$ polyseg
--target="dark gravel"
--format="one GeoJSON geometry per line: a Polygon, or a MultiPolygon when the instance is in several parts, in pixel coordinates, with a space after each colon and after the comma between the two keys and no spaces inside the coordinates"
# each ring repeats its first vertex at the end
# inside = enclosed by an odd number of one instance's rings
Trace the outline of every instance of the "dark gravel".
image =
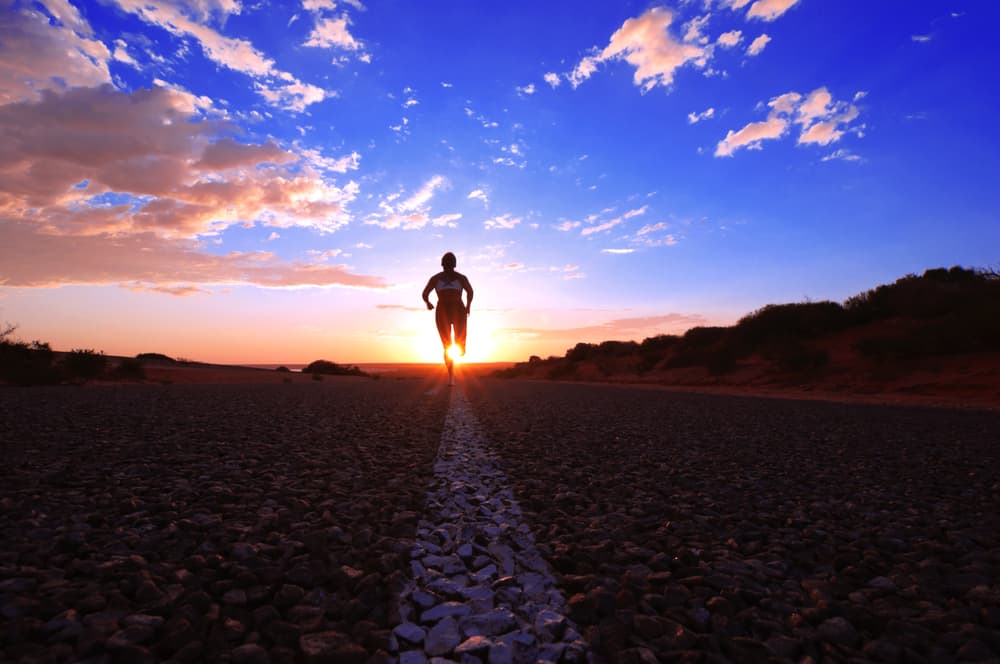
{"type": "Polygon", "coordinates": [[[573,617],[598,654],[614,662],[776,661],[820,662],[833,661],[942,662],[1000,660],[1000,414],[699,395],[613,387],[485,381],[469,389],[473,407],[494,444],[540,547],[557,571],[573,617]]]}
{"type": "Polygon", "coordinates": [[[428,396],[424,382],[332,379],[320,383],[287,385],[0,388],[0,661],[137,662],[172,659],[183,662],[377,661],[386,650],[419,513],[423,507],[447,405],[445,391],[428,396]]]}
{"type": "MultiPolygon", "coordinates": [[[[476,413],[489,435],[540,548],[554,567],[574,620],[600,657],[613,662],[756,661],[979,661],[1000,659],[1000,414],[692,395],[624,388],[485,380],[466,386],[476,413]]],[[[384,662],[418,518],[422,515],[447,405],[445,389],[430,395],[425,382],[334,379],[308,384],[0,389],[0,661],[384,662]]]]}

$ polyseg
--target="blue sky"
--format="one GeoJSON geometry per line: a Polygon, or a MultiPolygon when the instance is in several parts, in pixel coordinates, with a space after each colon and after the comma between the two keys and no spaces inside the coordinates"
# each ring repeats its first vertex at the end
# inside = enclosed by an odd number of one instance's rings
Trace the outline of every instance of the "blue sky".
{"type": "Polygon", "coordinates": [[[436,359],[440,349],[418,294],[444,251],[453,250],[476,289],[470,346],[471,359],[522,359],[530,354],[559,354],[577,341],[640,338],[703,324],[726,324],[767,302],[840,299],[902,275],[941,265],[997,266],[1000,241],[996,104],[998,49],[993,33],[1000,8],[985,2],[820,2],[816,0],[700,0],[668,2],[421,3],[314,0],[291,2],[117,0],[106,2],[15,3],[0,10],[0,131],[11,138],[0,159],[0,319],[59,347],[100,347],[110,353],[162,352],[230,362],[306,361],[322,356],[351,361],[436,359]]]}

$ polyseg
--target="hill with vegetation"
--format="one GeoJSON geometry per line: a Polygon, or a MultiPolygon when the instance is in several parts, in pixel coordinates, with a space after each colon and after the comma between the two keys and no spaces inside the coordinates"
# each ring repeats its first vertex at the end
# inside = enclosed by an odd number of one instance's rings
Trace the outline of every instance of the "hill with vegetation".
{"type": "Polygon", "coordinates": [[[1000,271],[954,267],[931,269],[918,276],[911,274],[854,296],[841,303],[826,301],[768,305],[741,318],[735,325],[724,327],[695,327],[680,335],[658,335],[638,341],[605,341],[597,344],[579,343],[561,357],[533,358],[493,374],[498,377],[573,380],[630,380],[675,384],[805,383],[861,371],[869,375],[896,378],[908,371],[928,369],[959,356],[1000,353],[1000,271]]]}

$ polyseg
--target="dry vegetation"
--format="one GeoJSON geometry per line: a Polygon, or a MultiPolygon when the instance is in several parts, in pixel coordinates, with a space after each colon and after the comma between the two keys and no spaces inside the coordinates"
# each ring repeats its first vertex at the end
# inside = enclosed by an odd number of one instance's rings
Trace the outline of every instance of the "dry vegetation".
{"type": "Polygon", "coordinates": [[[852,297],[842,304],[829,301],[768,305],[743,317],[732,327],[694,327],[682,335],[658,335],[641,341],[606,341],[599,344],[579,343],[561,357],[533,358],[494,374],[502,378],[523,377],[574,380],[613,380],[628,377],[655,382],[738,384],[745,381],[748,368],[753,367],[755,378],[766,372],[772,379],[800,384],[842,371],[862,368],[886,375],[913,370],[925,362],[975,354],[1000,353],[1000,272],[953,267],[927,270],[922,276],[910,275],[852,297]]]}

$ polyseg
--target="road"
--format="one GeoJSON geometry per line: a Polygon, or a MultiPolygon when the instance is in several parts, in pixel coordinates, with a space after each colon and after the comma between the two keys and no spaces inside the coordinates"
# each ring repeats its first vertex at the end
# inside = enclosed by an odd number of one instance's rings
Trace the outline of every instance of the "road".
{"type": "Polygon", "coordinates": [[[437,380],[328,379],[312,384],[0,388],[0,660],[93,661],[383,661],[419,661],[421,651],[481,658],[588,657],[610,661],[801,661],[964,659],[1000,657],[1000,511],[999,414],[683,394],[620,387],[466,379],[452,393],[437,380]],[[463,531],[474,548],[459,551],[463,531]]]}

